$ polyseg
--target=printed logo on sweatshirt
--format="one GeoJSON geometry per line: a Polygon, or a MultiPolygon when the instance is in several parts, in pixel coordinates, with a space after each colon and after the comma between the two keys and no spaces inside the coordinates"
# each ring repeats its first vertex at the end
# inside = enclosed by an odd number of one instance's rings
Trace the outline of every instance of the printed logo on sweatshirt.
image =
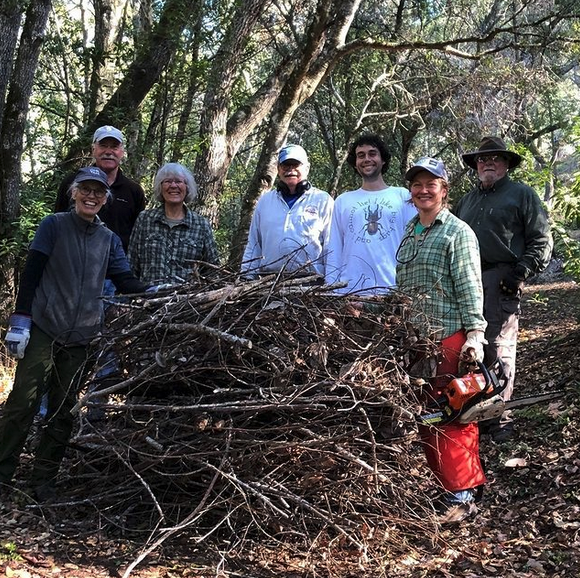
{"type": "Polygon", "coordinates": [[[397,212],[389,200],[382,199],[377,202],[374,198],[357,203],[351,210],[349,217],[349,230],[352,235],[356,236],[355,243],[370,243],[375,239],[379,241],[390,237],[395,231],[394,223],[396,223],[397,212]]]}

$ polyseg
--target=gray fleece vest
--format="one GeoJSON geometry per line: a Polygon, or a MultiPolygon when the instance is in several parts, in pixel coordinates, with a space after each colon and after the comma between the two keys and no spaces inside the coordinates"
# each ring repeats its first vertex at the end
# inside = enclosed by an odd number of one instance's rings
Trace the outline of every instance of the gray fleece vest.
{"type": "Polygon", "coordinates": [[[103,303],[100,298],[108,266],[112,233],[98,219],[90,223],[82,219],[74,212],[54,214],[57,219],[57,241],[45,267],[39,286],[36,290],[32,308],[32,317],[35,324],[59,343],[65,345],[85,345],[100,331],[103,319],[103,303]]]}

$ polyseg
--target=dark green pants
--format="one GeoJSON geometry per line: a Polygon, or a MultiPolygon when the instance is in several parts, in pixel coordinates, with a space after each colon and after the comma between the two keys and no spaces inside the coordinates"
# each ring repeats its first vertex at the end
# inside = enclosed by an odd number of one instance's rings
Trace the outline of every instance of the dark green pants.
{"type": "Polygon", "coordinates": [[[70,411],[76,402],[78,389],[83,379],[86,350],[85,346],[63,347],[58,345],[50,337],[33,325],[30,339],[24,358],[18,362],[13,387],[4,406],[0,423],[0,483],[9,483],[14,475],[24,445],[35,416],[38,412],[43,394],[48,391],[48,413],[35,458],[31,482],[34,487],[54,483],[71,434],[74,420],[70,411]]]}

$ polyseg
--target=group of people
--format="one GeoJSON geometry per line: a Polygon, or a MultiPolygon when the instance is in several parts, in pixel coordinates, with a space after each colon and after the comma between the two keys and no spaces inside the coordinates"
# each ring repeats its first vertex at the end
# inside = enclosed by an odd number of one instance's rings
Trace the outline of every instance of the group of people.
{"type": "Polygon", "coordinates": [[[188,207],[197,195],[197,185],[191,172],[179,163],[168,163],[159,170],[154,180],[154,196],[159,206],[146,210],[145,194],[141,186],[123,174],[120,165],[125,155],[124,134],[113,126],[103,126],[94,131],[92,147],[93,166],[82,168],[65,179],[58,190],[54,213],[42,220],[31,244],[21,278],[14,311],[10,318],[5,340],[8,352],[19,359],[12,389],[4,405],[0,422],[0,494],[8,492],[29,431],[43,399],[47,402],[45,423],[36,453],[31,476],[32,495],[41,502],[54,497],[56,477],[74,424],[71,411],[87,371],[87,346],[101,330],[104,313],[104,297],[119,293],[144,293],[168,284],[184,283],[204,267],[219,264],[218,250],[209,222],[188,207]]]}
{"type": "MultiPolygon", "coordinates": [[[[365,134],[350,144],[347,161],[363,181],[359,189],[332,197],[309,182],[310,165],[306,151],[300,145],[288,144],[278,154],[276,187],[260,196],[253,215],[240,272],[244,278],[288,272],[320,276],[338,292],[352,296],[386,293],[394,287],[416,296],[421,304],[424,334],[441,342],[437,374],[430,382],[433,396],[458,370],[459,361],[468,353],[488,364],[500,357],[506,364],[509,381],[506,396],[513,390],[519,304],[524,282],[547,266],[552,248],[548,219],[534,190],[509,178],[508,172],[523,160],[498,137],[484,137],[478,149],[462,156],[466,164],[478,172],[479,184],[451,210],[448,202],[449,178],[442,160],[423,156],[404,174],[409,188],[387,186],[384,180],[391,156],[385,144],[377,135],[365,134]]],[[[53,495],[57,471],[72,429],[71,409],[82,377],[88,341],[98,333],[102,319],[102,295],[112,291],[133,293],[155,290],[162,283],[184,283],[202,267],[220,264],[211,225],[189,207],[198,192],[194,177],[185,166],[169,162],[158,171],[154,183],[155,208],[146,209],[143,188],[123,175],[119,166],[124,154],[124,137],[116,127],[99,127],[93,138],[94,166],[83,168],[63,183],[58,194],[55,213],[42,221],[30,248],[6,339],[8,350],[19,359],[14,385],[0,418],[0,493],[11,484],[27,434],[45,391],[49,395],[47,423],[36,454],[32,477],[35,496],[41,501],[53,495]]],[[[470,515],[485,477],[479,456],[479,428],[475,423],[421,428],[427,462],[444,489],[441,502],[447,522],[470,515]]],[[[505,416],[487,426],[497,442],[511,435],[511,417],[505,416]]]]}
{"type": "MultiPolygon", "coordinates": [[[[477,150],[462,155],[466,165],[477,172],[479,183],[450,210],[449,203],[449,178],[442,160],[423,156],[404,174],[409,188],[388,186],[383,179],[391,158],[385,143],[376,135],[364,134],[350,145],[346,161],[363,180],[359,189],[340,194],[335,201],[307,180],[310,168],[306,152],[299,145],[287,145],[278,155],[278,186],[258,199],[241,268],[246,277],[288,271],[324,275],[325,281],[335,287],[336,292],[355,297],[349,306],[357,308],[356,295],[382,294],[395,287],[415,297],[424,335],[440,342],[440,358],[427,395],[436,399],[453,376],[458,375],[460,361],[473,358],[488,365],[502,359],[508,384],[502,396],[508,400],[513,390],[520,297],[527,278],[542,271],[551,259],[552,243],[548,218],[536,193],[528,186],[511,180],[507,172],[520,164],[523,157],[507,149],[505,142],[499,137],[484,137],[477,150]]],[[[444,490],[438,504],[443,522],[456,522],[472,514],[486,480],[479,454],[479,424],[452,423],[439,427],[421,427],[421,437],[428,464],[444,490]]],[[[514,431],[511,416],[506,412],[502,417],[482,424],[496,442],[507,441],[514,431]]]]}

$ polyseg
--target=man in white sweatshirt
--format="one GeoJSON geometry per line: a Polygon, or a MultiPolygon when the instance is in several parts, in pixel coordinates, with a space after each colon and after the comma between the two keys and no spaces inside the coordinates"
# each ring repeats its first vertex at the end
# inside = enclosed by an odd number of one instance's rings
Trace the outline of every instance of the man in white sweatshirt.
{"type": "Polygon", "coordinates": [[[395,283],[396,253],[403,237],[407,222],[417,213],[410,199],[410,193],[406,188],[386,186],[382,175],[387,171],[390,159],[390,154],[381,138],[373,134],[364,134],[350,145],[347,161],[362,177],[362,186],[356,190],[346,192],[337,197],[334,207],[325,273],[327,283],[346,282],[347,286],[337,291],[343,293],[378,294],[387,292],[395,283]]]}
{"type": "Polygon", "coordinates": [[[291,272],[300,270],[307,274],[324,274],[324,263],[334,201],[328,193],[312,186],[308,179],[310,166],[306,151],[299,145],[290,144],[281,149],[278,156],[278,178],[277,187],[264,193],[258,201],[251,222],[247,244],[244,252],[241,270],[244,277],[253,278],[259,275],[283,271],[291,272]]]}

